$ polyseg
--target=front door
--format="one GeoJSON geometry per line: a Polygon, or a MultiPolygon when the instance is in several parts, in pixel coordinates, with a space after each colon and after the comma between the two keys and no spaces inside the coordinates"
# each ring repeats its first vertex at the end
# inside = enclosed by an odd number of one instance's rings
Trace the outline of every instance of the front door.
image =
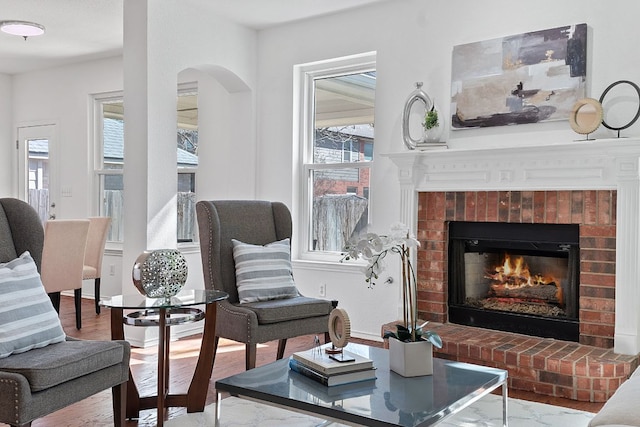
{"type": "Polygon", "coordinates": [[[18,146],[19,156],[18,167],[19,177],[18,181],[20,198],[28,202],[38,213],[43,222],[49,219],[55,219],[55,210],[58,193],[56,183],[55,129],[55,125],[39,125],[39,126],[18,127],[18,146]]]}

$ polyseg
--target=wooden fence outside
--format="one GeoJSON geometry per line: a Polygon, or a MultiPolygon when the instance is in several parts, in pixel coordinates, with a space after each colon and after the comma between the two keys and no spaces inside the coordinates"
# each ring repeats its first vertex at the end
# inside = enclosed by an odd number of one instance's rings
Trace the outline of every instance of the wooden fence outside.
{"type": "MultiPolygon", "coordinates": [[[[188,242],[195,241],[195,235],[196,231],[195,222],[195,213],[196,195],[192,192],[177,192],[177,236],[178,242],[188,242]]],[[[107,240],[119,242],[123,241],[124,237],[124,228],[122,222],[124,206],[123,205],[123,192],[120,190],[106,190],[104,193],[104,214],[112,218],[111,228],[107,240]]]]}
{"type": "MultiPolygon", "coordinates": [[[[195,213],[196,195],[192,192],[179,192],[177,195],[177,201],[178,209],[177,234],[178,242],[186,242],[195,241],[195,235],[196,231],[195,222],[195,213]]],[[[102,215],[112,217],[111,225],[107,239],[108,241],[117,242],[122,242],[124,238],[124,230],[122,222],[124,209],[123,200],[123,192],[119,190],[104,190],[103,209],[102,215]]],[[[29,203],[37,212],[43,223],[49,219],[49,193],[48,189],[29,189],[29,203]]]]}

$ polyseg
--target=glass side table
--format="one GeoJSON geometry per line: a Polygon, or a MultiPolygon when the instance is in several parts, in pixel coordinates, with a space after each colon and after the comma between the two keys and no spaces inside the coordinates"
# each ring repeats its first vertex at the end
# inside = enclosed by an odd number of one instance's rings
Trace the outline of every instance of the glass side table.
{"type": "Polygon", "coordinates": [[[148,298],[140,294],[120,295],[102,298],[100,305],[111,309],[111,334],[113,340],[124,340],[124,325],[159,327],[158,348],[157,396],[140,397],[138,390],[130,371],[127,391],[126,414],[127,418],[138,418],[140,410],[157,408],[157,425],[162,427],[167,407],[186,407],[188,412],[202,412],[205,405],[209,382],[213,367],[213,349],[215,341],[215,330],[217,302],[225,299],[229,296],[225,292],[212,290],[183,290],[175,296],[166,298],[148,298]],[[197,364],[187,394],[169,394],[169,374],[170,326],[198,321],[205,319],[203,335],[197,364]],[[124,315],[124,309],[134,311],[124,315]],[[195,306],[206,306],[204,311],[195,306]]]}

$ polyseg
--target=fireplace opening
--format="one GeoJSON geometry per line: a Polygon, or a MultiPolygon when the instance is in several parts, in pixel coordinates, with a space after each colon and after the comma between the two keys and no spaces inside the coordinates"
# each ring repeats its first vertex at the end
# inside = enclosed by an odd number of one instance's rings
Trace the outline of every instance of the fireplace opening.
{"type": "Polygon", "coordinates": [[[449,222],[449,320],[454,323],[572,341],[579,341],[578,303],[579,275],[579,226],[574,224],[536,224],[469,222],[449,222]]]}

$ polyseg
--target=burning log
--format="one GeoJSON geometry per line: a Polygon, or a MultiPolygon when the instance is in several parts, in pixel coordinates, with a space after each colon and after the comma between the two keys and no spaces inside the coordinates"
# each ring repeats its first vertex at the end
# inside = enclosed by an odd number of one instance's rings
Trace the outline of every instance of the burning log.
{"type": "Polygon", "coordinates": [[[490,286],[489,295],[494,297],[544,301],[549,303],[560,304],[562,303],[562,294],[560,290],[553,281],[552,283],[532,286],[525,286],[511,287],[506,284],[494,284],[490,286]]]}

